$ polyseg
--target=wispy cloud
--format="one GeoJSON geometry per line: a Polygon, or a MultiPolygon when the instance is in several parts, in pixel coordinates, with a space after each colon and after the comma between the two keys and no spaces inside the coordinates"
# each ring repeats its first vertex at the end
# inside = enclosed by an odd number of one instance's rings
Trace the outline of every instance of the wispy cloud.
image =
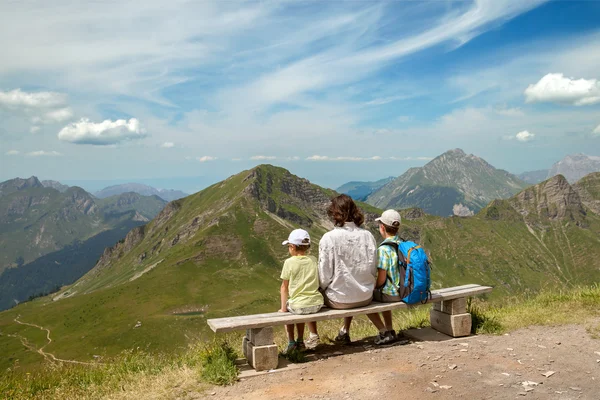
{"type": "Polygon", "coordinates": [[[160,146],[163,148],[170,148],[174,147],[175,144],[172,142],[165,142],[160,146]]]}
{"type": "Polygon", "coordinates": [[[56,151],[48,151],[41,150],[37,151],[34,151],[27,153],[27,156],[35,157],[46,156],[62,156],[62,154],[56,151]]]}
{"type": "Polygon", "coordinates": [[[65,94],[53,92],[25,92],[20,89],[13,89],[15,90],[4,92],[0,90],[0,106],[11,108],[21,108],[25,107],[30,108],[46,108],[57,107],[65,105],[67,101],[67,97],[65,94]]]}
{"type": "Polygon", "coordinates": [[[201,156],[203,157],[198,157],[197,160],[202,163],[206,162],[211,161],[217,160],[217,157],[209,156],[201,156]]]}
{"type": "Polygon", "coordinates": [[[600,123],[592,132],[592,134],[596,136],[600,136],[600,123]]]}
{"type": "Polygon", "coordinates": [[[275,156],[269,156],[261,155],[258,155],[250,157],[251,160],[260,160],[258,161],[267,160],[275,160],[278,158],[275,156]]]}
{"type": "Polygon", "coordinates": [[[127,121],[122,119],[114,121],[108,120],[99,123],[95,123],[83,118],[78,122],[70,124],[62,129],[58,135],[59,140],[77,144],[100,145],[114,145],[129,140],[141,139],[147,136],[145,129],[141,127],[140,123],[137,119],[133,118],[127,121]]]}
{"type": "Polygon", "coordinates": [[[6,152],[5,155],[12,156],[14,156],[20,154],[20,152],[16,150],[10,150],[6,152]]]}

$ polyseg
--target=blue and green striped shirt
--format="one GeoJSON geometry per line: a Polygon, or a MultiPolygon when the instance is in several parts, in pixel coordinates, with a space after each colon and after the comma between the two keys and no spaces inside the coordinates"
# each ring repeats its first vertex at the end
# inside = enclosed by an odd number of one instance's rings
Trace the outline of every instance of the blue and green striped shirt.
{"type": "MultiPolygon", "coordinates": [[[[398,267],[398,257],[395,248],[387,245],[381,246],[378,247],[378,268],[386,271],[387,276],[392,279],[394,284],[391,284],[389,279],[386,279],[385,285],[382,289],[382,293],[392,296],[399,296],[397,288],[400,284],[400,273],[398,267]]],[[[387,238],[381,243],[391,242],[400,243],[401,239],[397,236],[393,237],[387,238]]]]}

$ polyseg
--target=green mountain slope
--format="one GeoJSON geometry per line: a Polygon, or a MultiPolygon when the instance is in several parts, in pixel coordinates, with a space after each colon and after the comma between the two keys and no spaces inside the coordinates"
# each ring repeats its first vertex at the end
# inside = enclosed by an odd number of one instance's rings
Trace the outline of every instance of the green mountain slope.
{"type": "Polygon", "coordinates": [[[507,198],[524,188],[528,185],[515,176],[503,170],[496,169],[482,159],[473,155],[467,155],[460,149],[453,149],[439,156],[421,168],[412,168],[399,177],[369,195],[366,202],[381,209],[417,207],[424,209],[427,213],[443,216],[452,215],[454,205],[461,204],[476,212],[493,200],[507,198]]]}
{"type": "Polygon", "coordinates": [[[26,180],[17,178],[0,184],[0,309],[4,309],[35,295],[48,292],[65,284],[70,284],[92,268],[106,246],[110,246],[123,237],[133,227],[151,220],[167,203],[156,196],[146,197],[131,192],[99,201],[79,187],[70,187],[62,192],[50,187],[44,187],[34,176],[26,180]],[[68,255],[74,252],[80,255],[76,259],[68,255]]]}
{"type": "Polygon", "coordinates": [[[354,181],[348,182],[342,185],[335,190],[338,192],[347,194],[355,200],[362,201],[366,200],[368,196],[372,193],[395,179],[394,177],[390,177],[379,180],[371,182],[369,181],[354,181]]]}
{"type": "MultiPolygon", "coordinates": [[[[314,240],[313,254],[318,254],[317,241],[331,226],[324,213],[334,192],[317,186],[282,169],[270,166],[260,166],[243,172],[191,196],[168,204],[156,218],[145,226],[134,228],[120,244],[106,250],[94,269],[73,285],[52,296],[37,299],[0,313],[0,348],[7,349],[0,361],[0,368],[8,367],[18,357],[21,366],[32,365],[41,357],[25,349],[16,335],[39,341],[35,331],[18,324],[15,320],[38,324],[51,330],[53,341],[44,350],[62,358],[89,360],[95,355],[109,355],[137,346],[153,351],[171,352],[184,348],[194,337],[211,337],[205,318],[272,311],[278,308],[279,272],[287,253],[281,242],[293,228],[302,227],[309,230],[314,240]]],[[[439,217],[426,214],[420,209],[403,210],[402,235],[423,245],[433,258],[433,287],[469,283],[491,284],[497,287],[492,295],[498,298],[506,294],[574,284],[600,281],[600,217],[582,203],[576,191],[560,175],[509,198],[492,202],[473,217],[439,217]]],[[[368,227],[372,228],[378,210],[362,204],[367,213],[368,227]]]]}

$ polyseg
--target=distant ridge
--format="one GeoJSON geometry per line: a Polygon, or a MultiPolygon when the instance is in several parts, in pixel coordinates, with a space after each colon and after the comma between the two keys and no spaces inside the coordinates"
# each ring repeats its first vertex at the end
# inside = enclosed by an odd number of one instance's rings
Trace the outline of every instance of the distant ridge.
{"type": "Polygon", "coordinates": [[[366,202],[380,208],[396,208],[419,207],[431,214],[443,216],[453,215],[454,205],[460,204],[475,212],[486,206],[490,201],[497,199],[508,198],[528,185],[513,174],[495,168],[484,160],[471,154],[467,155],[462,149],[453,149],[442,154],[422,167],[416,168],[411,168],[402,175],[369,195],[366,202]]]}
{"type": "Polygon", "coordinates": [[[600,172],[600,157],[596,156],[591,156],[580,153],[576,154],[568,155],[561,160],[554,164],[547,174],[547,179],[559,174],[563,175],[570,183],[574,183],[588,174],[595,172],[600,172]]]}
{"type": "Polygon", "coordinates": [[[395,179],[393,176],[376,181],[354,181],[348,182],[342,185],[336,189],[337,192],[347,194],[355,200],[361,201],[365,201],[370,194],[387,184],[395,179]]]}
{"type": "Polygon", "coordinates": [[[125,183],[127,184],[122,184],[110,186],[94,193],[95,196],[99,198],[104,198],[121,194],[123,193],[132,192],[140,194],[144,196],[150,196],[155,195],[168,202],[174,200],[188,196],[188,194],[178,190],[166,189],[161,189],[159,190],[153,187],[147,185],[136,183],[125,183]]]}

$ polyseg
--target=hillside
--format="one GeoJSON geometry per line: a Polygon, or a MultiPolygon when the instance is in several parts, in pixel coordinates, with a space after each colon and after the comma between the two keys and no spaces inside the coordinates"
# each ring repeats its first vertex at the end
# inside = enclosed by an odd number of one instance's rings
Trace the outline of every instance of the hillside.
{"type": "Polygon", "coordinates": [[[373,206],[384,209],[391,208],[401,209],[411,207],[418,207],[433,215],[446,216],[452,215],[454,205],[461,204],[476,212],[495,199],[508,198],[528,185],[515,176],[503,170],[496,169],[484,160],[473,155],[467,155],[460,149],[455,149],[444,153],[420,168],[411,168],[402,175],[369,195],[366,201],[373,206]]]}
{"type": "Polygon", "coordinates": [[[529,184],[537,184],[547,179],[548,177],[549,170],[545,169],[542,170],[528,171],[522,173],[518,175],[518,178],[529,184]]]}
{"type": "Polygon", "coordinates": [[[394,177],[390,177],[379,180],[371,182],[369,181],[354,181],[348,182],[342,185],[336,189],[337,192],[347,194],[355,200],[362,201],[366,200],[369,195],[373,192],[377,190],[390,182],[396,178],[394,177]]]}
{"type": "Polygon", "coordinates": [[[547,179],[559,174],[563,175],[570,183],[574,183],[588,174],[596,172],[600,172],[600,157],[596,156],[591,156],[579,153],[579,154],[568,155],[553,165],[548,172],[547,179]]]}
{"type": "Polygon", "coordinates": [[[165,206],[165,201],[157,197],[147,197],[131,193],[100,200],[96,199],[79,187],[70,187],[61,192],[51,187],[44,187],[35,176],[28,179],[14,179],[0,184],[0,309],[5,309],[27,299],[31,296],[49,292],[65,284],[70,284],[92,268],[106,246],[110,246],[123,237],[133,227],[149,221],[165,206]]]}
{"type": "Polygon", "coordinates": [[[188,196],[188,194],[178,190],[168,189],[157,189],[147,185],[136,183],[123,184],[110,186],[94,193],[95,196],[101,199],[131,192],[146,196],[157,196],[166,201],[173,201],[188,196]]]}
{"type": "MultiPolygon", "coordinates": [[[[208,334],[205,318],[273,310],[277,308],[280,267],[287,253],[280,243],[293,228],[301,226],[309,230],[315,242],[331,227],[325,216],[325,208],[334,192],[317,186],[282,169],[270,166],[261,166],[243,172],[187,198],[172,202],[149,224],[134,229],[117,246],[107,249],[95,267],[75,284],[52,296],[32,301],[0,314],[0,332],[35,335],[13,322],[17,314],[24,321],[38,324],[52,330],[55,340],[45,349],[66,358],[89,360],[94,355],[109,355],[137,346],[153,351],[177,352],[193,339],[208,334]]],[[[425,214],[419,209],[403,210],[402,235],[424,245],[434,261],[434,288],[471,282],[496,285],[493,296],[532,291],[542,288],[600,281],[600,217],[582,203],[573,188],[561,177],[556,177],[507,200],[494,201],[473,217],[441,218],[425,214]]],[[[40,359],[39,354],[25,353],[19,341],[0,335],[0,344],[24,365],[40,359]]],[[[377,211],[364,204],[371,227],[377,211]]],[[[316,244],[311,252],[319,253],[316,244]]]]}

